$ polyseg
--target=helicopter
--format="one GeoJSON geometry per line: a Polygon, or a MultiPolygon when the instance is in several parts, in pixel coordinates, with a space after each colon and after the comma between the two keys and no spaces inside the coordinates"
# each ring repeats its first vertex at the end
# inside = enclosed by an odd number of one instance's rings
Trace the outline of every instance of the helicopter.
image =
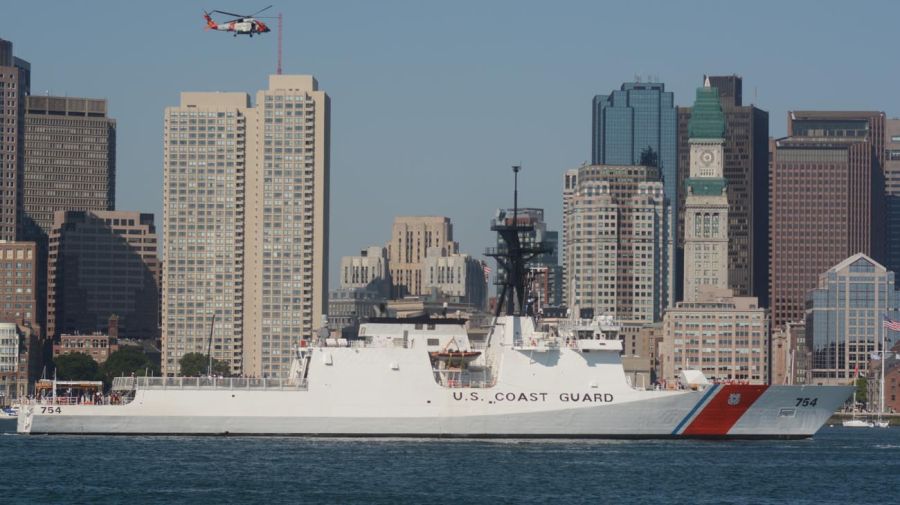
{"type": "Polygon", "coordinates": [[[232,32],[235,37],[241,34],[249,35],[251,39],[254,33],[259,34],[266,33],[272,30],[263,22],[258,20],[255,16],[271,8],[271,5],[249,15],[241,15],[218,10],[214,10],[210,12],[204,11],[204,18],[207,23],[206,30],[212,30],[232,32]],[[235,17],[233,19],[219,23],[217,23],[211,18],[211,14],[216,14],[216,13],[235,17]]]}

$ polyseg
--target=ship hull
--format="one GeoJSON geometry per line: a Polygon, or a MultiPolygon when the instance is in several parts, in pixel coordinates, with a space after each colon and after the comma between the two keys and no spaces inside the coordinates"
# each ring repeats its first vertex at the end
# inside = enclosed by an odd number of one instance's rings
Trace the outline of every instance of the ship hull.
{"type": "Polygon", "coordinates": [[[310,403],[314,396],[308,391],[142,391],[132,404],[121,406],[73,406],[47,407],[28,405],[18,420],[18,432],[33,434],[217,435],[268,435],[289,436],[485,438],[803,438],[813,436],[852,391],[850,387],[715,385],[703,391],[645,391],[621,400],[607,393],[583,393],[473,390],[441,391],[418,408],[403,401],[374,408],[359,404],[354,415],[346,415],[339,400],[310,403]]]}

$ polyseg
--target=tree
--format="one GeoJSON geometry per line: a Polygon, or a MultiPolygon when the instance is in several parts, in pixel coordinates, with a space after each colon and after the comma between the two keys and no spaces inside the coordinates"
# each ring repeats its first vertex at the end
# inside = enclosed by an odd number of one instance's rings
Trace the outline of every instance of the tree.
{"type": "Polygon", "coordinates": [[[859,377],[856,381],[856,402],[866,405],[867,401],[867,393],[868,389],[867,384],[867,379],[864,377],[859,377]]]}
{"type": "MultiPolygon", "coordinates": [[[[209,355],[195,352],[183,355],[179,362],[181,376],[197,376],[206,375],[209,367],[209,355]]],[[[214,375],[221,375],[226,376],[230,374],[229,366],[224,362],[213,358],[212,363],[212,368],[211,373],[214,375]]]]}
{"type": "Polygon", "coordinates": [[[133,374],[137,376],[154,375],[159,375],[159,367],[145,354],[141,348],[134,346],[124,346],[111,354],[101,368],[104,381],[110,385],[114,377],[129,376],[133,374]]]}
{"type": "Polygon", "coordinates": [[[60,380],[98,380],[100,376],[99,364],[89,355],[82,353],[70,353],[57,356],[53,359],[56,370],[56,377],[60,380]]]}

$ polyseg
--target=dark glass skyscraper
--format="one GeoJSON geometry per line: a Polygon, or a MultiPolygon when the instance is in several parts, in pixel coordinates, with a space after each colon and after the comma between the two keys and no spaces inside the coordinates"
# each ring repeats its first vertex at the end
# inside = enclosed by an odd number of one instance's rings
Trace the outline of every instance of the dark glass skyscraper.
{"type": "Polygon", "coordinates": [[[669,199],[673,216],[678,214],[675,208],[677,201],[677,110],[674,104],[674,93],[665,91],[664,83],[650,83],[632,82],[623,84],[620,89],[607,95],[596,95],[593,100],[592,133],[592,164],[621,165],[654,165],[659,168],[663,179],[665,196],[669,199]]]}

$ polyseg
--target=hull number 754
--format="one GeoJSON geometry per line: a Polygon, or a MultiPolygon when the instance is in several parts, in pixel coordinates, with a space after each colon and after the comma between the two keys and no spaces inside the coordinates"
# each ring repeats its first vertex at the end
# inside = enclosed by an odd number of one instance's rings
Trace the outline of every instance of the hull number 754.
{"type": "Polygon", "coordinates": [[[805,397],[803,398],[796,398],[796,402],[795,407],[811,407],[816,406],[818,398],[811,398],[805,397]]]}

